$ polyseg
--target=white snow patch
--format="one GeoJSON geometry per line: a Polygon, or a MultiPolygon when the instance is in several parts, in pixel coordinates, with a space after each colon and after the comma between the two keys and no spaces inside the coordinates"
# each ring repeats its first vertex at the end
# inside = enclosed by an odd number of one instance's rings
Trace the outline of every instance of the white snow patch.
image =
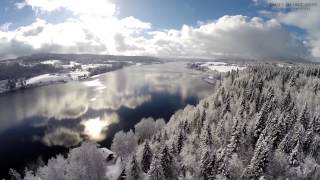
{"type": "Polygon", "coordinates": [[[241,70],[245,69],[245,67],[234,64],[231,64],[223,62],[202,62],[201,64],[200,62],[198,66],[202,69],[208,69],[213,71],[224,72],[228,72],[234,70],[241,70]]]}
{"type": "Polygon", "coordinates": [[[91,79],[97,78],[101,76],[101,74],[96,75],[92,76],[91,75],[91,79]]]}
{"type": "Polygon", "coordinates": [[[111,155],[115,154],[110,150],[106,148],[99,148],[99,150],[103,155],[104,159],[108,159],[110,155],[111,155]]]}
{"type": "Polygon", "coordinates": [[[82,65],[81,64],[74,61],[70,61],[69,64],[65,64],[61,66],[66,69],[70,69],[78,65],[82,65]]]}
{"type": "Polygon", "coordinates": [[[120,176],[123,170],[122,166],[122,162],[121,161],[119,157],[114,165],[107,166],[107,168],[106,175],[107,179],[112,180],[117,180],[120,176]]]}
{"type": "Polygon", "coordinates": [[[45,74],[37,76],[36,76],[32,78],[26,80],[26,84],[29,85],[44,85],[56,83],[61,82],[67,82],[71,80],[71,79],[68,75],[64,74],[45,74]]]}
{"type": "Polygon", "coordinates": [[[100,67],[107,67],[105,66],[110,67],[114,66],[111,64],[110,64],[84,64],[83,66],[82,64],[82,69],[86,70],[93,69],[100,67]]]}
{"type": "Polygon", "coordinates": [[[220,72],[228,72],[234,70],[242,70],[246,68],[244,67],[242,67],[234,65],[212,65],[207,67],[211,70],[214,70],[220,72]]]}
{"type": "Polygon", "coordinates": [[[69,73],[71,77],[73,80],[77,80],[81,79],[85,77],[88,77],[89,76],[89,72],[87,71],[72,71],[69,73]]]}
{"type": "Polygon", "coordinates": [[[96,80],[88,81],[84,82],[85,85],[89,87],[105,87],[98,79],[94,79],[96,80]]]}
{"type": "Polygon", "coordinates": [[[102,90],[107,88],[104,86],[96,88],[96,90],[102,90]]]}
{"type": "Polygon", "coordinates": [[[60,60],[48,60],[40,62],[41,64],[52,65],[58,65],[62,63],[60,60]]]}

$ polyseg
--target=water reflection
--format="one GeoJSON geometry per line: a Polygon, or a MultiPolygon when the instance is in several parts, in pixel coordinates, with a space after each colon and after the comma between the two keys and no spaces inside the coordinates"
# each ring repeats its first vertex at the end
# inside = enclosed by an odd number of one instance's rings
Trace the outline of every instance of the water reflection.
{"type": "Polygon", "coordinates": [[[106,134],[105,133],[107,130],[109,125],[119,122],[117,114],[113,113],[111,114],[105,114],[101,117],[98,117],[82,121],[81,123],[84,127],[84,134],[85,134],[91,139],[96,141],[100,141],[104,139],[105,139],[106,134]]]}
{"type": "Polygon", "coordinates": [[[43,136],[42,141],[48,146],[60,146],[71,147],[76,145],[80,143],[82,140],[79,133],[78,132],[68,128],[63,127],[59,127],[50,132],[45,133],[44,138],[43,136]]]}
{"type": "Polygon", "coordinates": [[[22,165],[21,159],[29,160],[40,155],[45,157],[62,151],[55,148],[61,146],[70,147],[79,143],[84,139],[88,138],[99,142],[105,145],[109,145],[115,132],[121,129],[127,130],[133,127],[143,117],[165,118],[167,120],[178,109],[183,107],[187,104],[196,104],[199,99],[211,94],[211,86],[201,81],[201,73],[191,70],[185,68],[185,63],[179,62],[145,66],[131,67],[97,76],[85,81],[68,83],[35,88],[4,95],[0,95],[0,162],[10,161],[12,164],[5,164],[0,163],[0,176],[4,172],[10,167],[22,165]],[[25,151],[18,150],[23,148],[25,151]],[[46,148],[50,147],[50,151],[46,148]]]}
{"type": "MultiPolygon", "coordinates": [[[[0,133],[13,126],[27,119],[34,117],[42,117],[43,126],[48,119],[60,120],[67,119],[74,119],[81,118],[87,114],[89,109],[96,110],[111,110],[115,112],[121,107],[125,107],[133,109],[151,100],[151,93],[157,93],[179,94],[184,100],[191,95],[195,94],[201,98],[208,93],[208,85],[199,81],[199,74],[190,70],[185,69],[183,63],[169,63],[167,64],[146,66],[132,67],[118,71],[101,75],[87,81],[81,82],[74,82],[66,84],[62,84],[30,89],[12,94],[4,95],[0,96],[0,112],[1,116],[0,123],[0,133]]],[[[91,119],[104,119],[104,114],[99,117],[91,117],[91,119]]],[[[85,126],[84,122],[82,119],[81,124],[85,126]]]]}

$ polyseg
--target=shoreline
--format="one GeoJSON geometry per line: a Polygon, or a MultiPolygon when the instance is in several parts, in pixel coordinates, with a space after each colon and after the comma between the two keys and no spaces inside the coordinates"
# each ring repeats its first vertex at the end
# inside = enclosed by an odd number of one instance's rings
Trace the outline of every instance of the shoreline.
{"type": "MultiPolygon", "coordinates": [[[[120,68],[116,69],[105,72],[99,73],[100,74],[95,74],[91,76],[83,77],[77,79],[69,76],[67,76],[71,74],[61,73],[60,75],[59,73],[49,74],[43,74],[35,77],[37,77],[47,75],[57,76],[61,76],[61,78],[65,78],[66,79],[54,80],[53,80],[45,82],[40,81],[37,83],[32,84],[28,84],[22,87],[18,87],[12,90],[6,89],[4,90],[0,88],[0,96],[3,95],[11,93],[15,93],[21,91],[34,88],[47,86],[61,84],[77,81],[83,81],[89,79],[93,77],[96,77],[103,74],[110,72],[116,71],[125,68],[123,67],[120,68]]],[[[34,77],[30,78],[27,81],[33,78],[36,78],[34,77]]]]}

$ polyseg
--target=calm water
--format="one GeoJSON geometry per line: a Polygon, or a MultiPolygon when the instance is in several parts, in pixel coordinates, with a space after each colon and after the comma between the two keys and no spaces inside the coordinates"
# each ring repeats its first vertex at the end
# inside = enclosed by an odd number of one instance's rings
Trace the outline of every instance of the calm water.
{"type": "Polygon", "coordinates": [[[167,121],[174,112],[188,104],[197,104],[200,99],[212,93],[212,86],[202,81],[200,72],[185,68],[185,62],[171,63],[152,65],[130,67],[117,71],[108,73],[83,81],[35,88],[4,95],[0,95],[0,180],[7,174],[9,167],[20,169],[26,165],[31,166],[40,157],[45,160],[55,154],[67,152],[69,147],[78,143],[85,139],[95,140],[104,146],[109,147],[115,132],[122,129],[126,131],[133,128],[136,123],[143,117],[163,118],[167,121]]]}

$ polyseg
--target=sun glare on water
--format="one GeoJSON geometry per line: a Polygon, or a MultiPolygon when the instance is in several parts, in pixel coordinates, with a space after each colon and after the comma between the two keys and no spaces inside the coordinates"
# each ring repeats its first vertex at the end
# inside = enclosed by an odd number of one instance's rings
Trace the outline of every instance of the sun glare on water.
{"type": "Polygon", "coordinates": [[[118,118],[116,114],[110,114],[112,115],[106,114],[103,116],[90,119],[81,122],[81,123],[84,127],[84,134],[88,136],[89,138],[90,139],[96,141],[100,141],[106,138],[106,134],[105,134],[107,130],[109,125],[113,124],[118,122],[118,118]]]}

